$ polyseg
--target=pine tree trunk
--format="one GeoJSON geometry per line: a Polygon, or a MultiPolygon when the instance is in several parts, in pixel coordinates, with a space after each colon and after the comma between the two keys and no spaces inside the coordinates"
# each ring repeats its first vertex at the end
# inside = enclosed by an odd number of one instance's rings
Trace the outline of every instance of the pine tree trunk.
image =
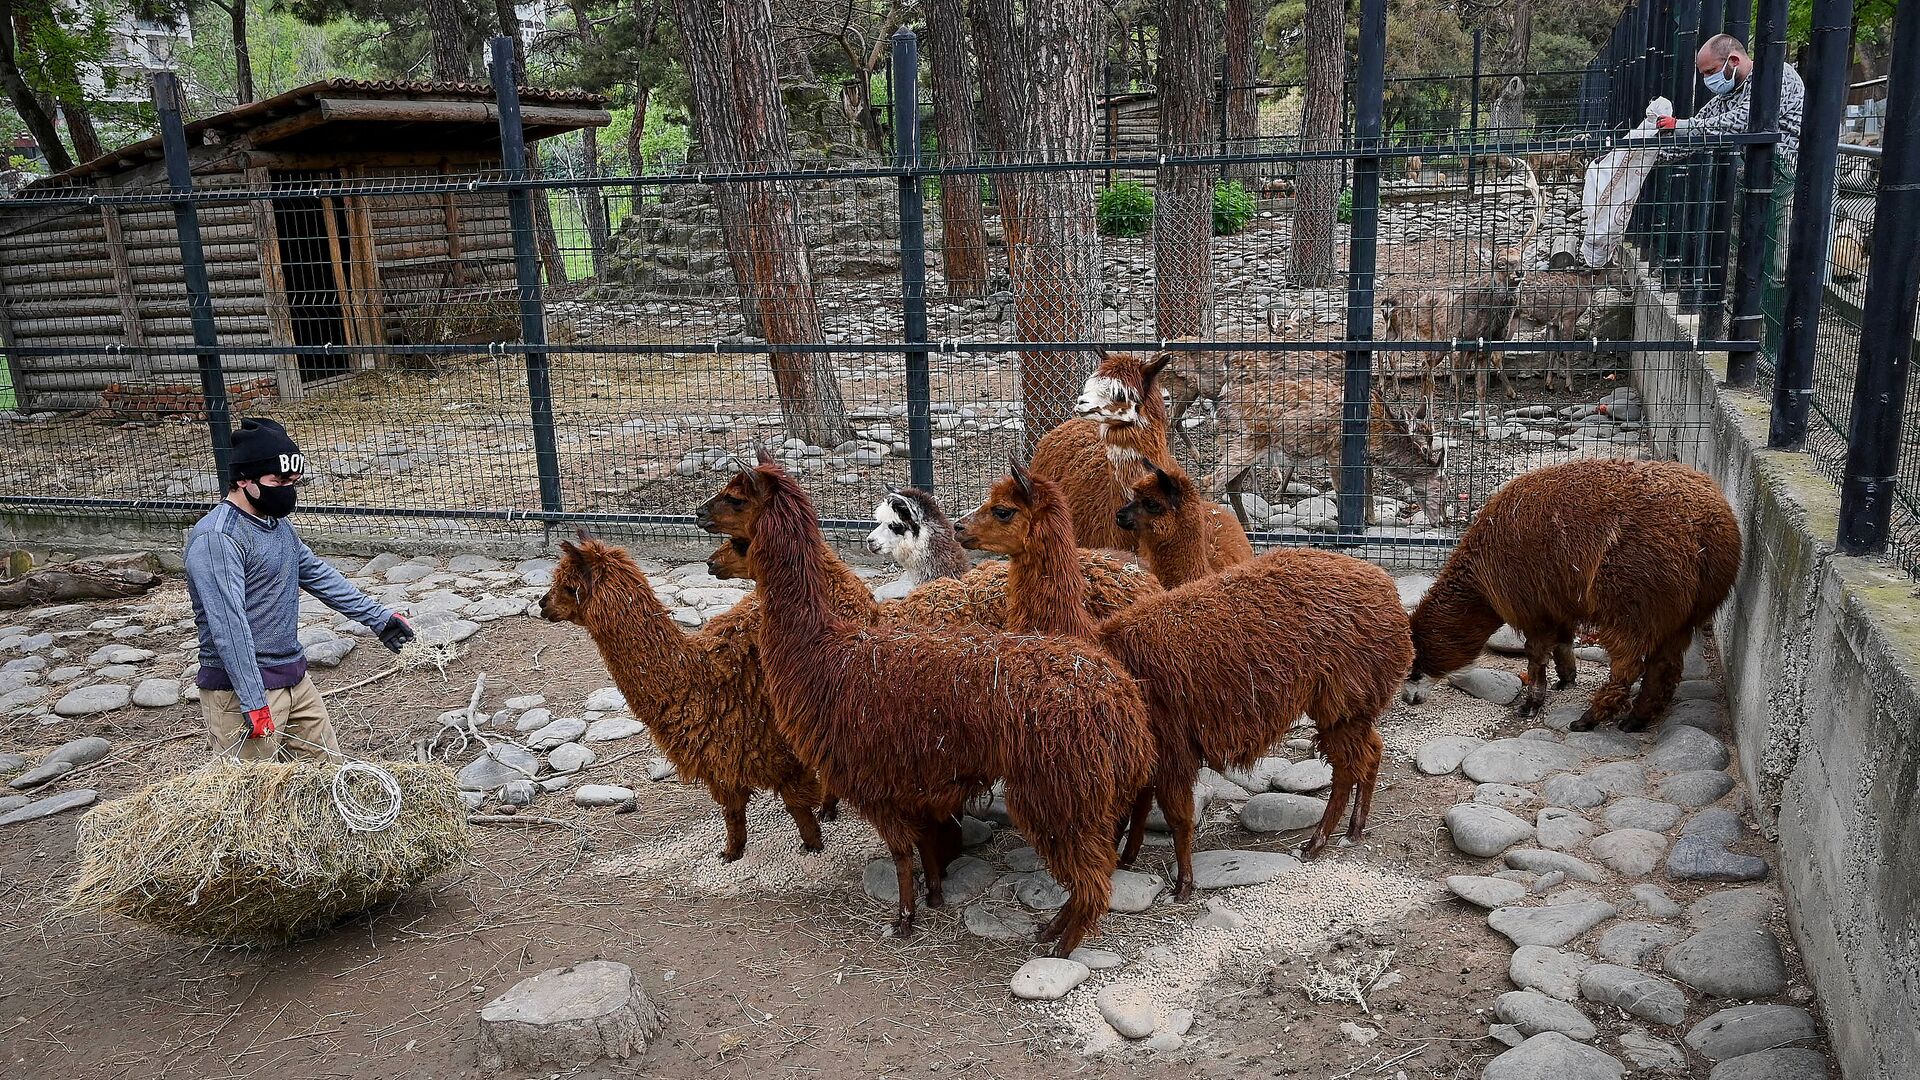
{"type": "MultiPolygon", "coordinates": [[[[633,120],[629,127],[627,142],[630,175],[637,177],[644,175],[645,167],[643,148],[647,112],[651,88],[645,81],[635,83],[633,120]]],[[[644,200],[645,186],[637,183],[632,186],[631,194],[632,210],[637,213],[644,200]]]]}
{"type": "Polygon", "coordinates": [[[430,31],[432,76],[435,82],[470,82],[472,67],[471,60],[466,54],[460,4],[455,0],[422,0],[430,31]]]}
{"type": "MultiPolygon", "coordinates": [[[[1301,127],[1302,150],[1325,150],[1339,146],[1345,57],[1344,0],[1306,0],[1303,47],[1308,62],[1301,127]]],[[[1292,222],[1291,277],[1298,286],[1323,285],[1331,281],[1334,274],[1333,234],[1342,178],[1339,160],[1312,160],[1300,162],[1296,170],[1295,207],[1292,222]]]]}
{"type": "Polygon", "coordinates": [[[89,110],[84,102],[75,97],[66,97],[59,100],[59,110],[66,122],[69,137],[72,141],[76,157],[83,162],[101,157],[105,153],[89,110]]]}
{"type": "MultiPolygon", "coordinates": [[[[978,152],[963,0],[930,0],[928,8],[928,49],[932,66],[935,125],[940,163],[951,166],[973,164],[978,152]]],[[[989,261],[979,177],[972,174],[942,176],[940,194],[943,236],[942,261],[949,298],[984,298],[989,292],[989,261]]]]}
{"type": "Polygon", "coordinates": [[[232,6],[227,9],[229,16],[235,54],[236,104],[247,104],[257,99],[251,63],[250,43],[247,24],[247,0],[232,0],[232,6]]]}
{"type": "MultiPolygon", "coordinates": [[[[780,351],[779,344],[821,342],[823,335],[806,242],[799,223],[797,197],[791,181],[715,185],[713,192],[749,331],[770,342],[770,363],[788,434],[829,449],[851,437],[829,353],[780,351]]],[[[675,0],[692,90],[695,126],[707,164],[715,169],[781,171],[791,169],[787,116],[775,68],[773,22],[768,0],[675,0]]]]}
{"type": "Polygon", "coordinates": [[[51,115],[28,84],[18,65],[13,0],[0,0],[0,84],[4,84],[9,101],[28,129],[53,172],[63,172],[73,167],[74,163],[59,135],[58,129],[51,115]]]}
{"type": "Polygon", "coordinates": [[[1530,56],[1533,15],[1533,0],[1515,0],[1513,12],[1513,32],[1511,45],[1514,70],[1521,71],[1530,70],[1530,56]]]}
{"type": "MultiPolygon", "coordinates": [[[[970,15],[981,66],[988,125],[1003,157],[1030,162],[1092,159],[1099,61],[1104,53],[1106,7],[1092,0],[974,0],[970,15]]],[[[999,187],[1017,336],[1030,341],[1092,340],[1099,336],[1099,248],[1094,217],[1095,173],[1009,174],[999,187]]],[[[1029,450],[1043,433],[1072,415],[1072,404],[1095,360],[1090,353],[1033,352],[1022,355],[1021,382],[1026,445],[1029,450]]]]}
{"type": "MultiPolygon", "coordinates": [[[[610,189],[598,186],[586,186],[576,189],[589,242],[593,275],[596,280],[604,277],[604,264],[610,241],[610,231],[607,194],[610,189]]],[[[585,177],[596,180],[602,173],[597,129],[590,126],[582,129],[585,177]]],[[[571,7],[575,17],[576,33],[583,47],[590,43],[593,28],[587,0],[572,0],[571,7]]]]}
{"type": "MultiPolygon", "coordinates": [[[[1254,50],[1259,35],[1253,0],[1226,0],[1224,27],[1226,98],[1226,130],[1230,152],[1253,152],[1258,134],[1257,96],[1253,86],[1256,76],[1253,60],[1254,50]]],[[[1235,165],[1228,168],[1229,177],[1251,178],[1257,169],[1249,165],[1235,165]]]]}
{"type": "MultiPolygon", "coordinates": [[[[1193,166],[1162,166],[1156,172],[1156,202],[1154,215],[1156,331],[1160,338],[1202,336],[1212,332],[1213,298],[1211,275],[1212,169],[1193,166]]],[[[1212,123],[1211,62],[1215,34],[1208,0],[1162,0],[1159,67],[1156,83],[1159,90],[1159,151],[1166,156],[1205,153],[1209,148],[1212,123]]]]}

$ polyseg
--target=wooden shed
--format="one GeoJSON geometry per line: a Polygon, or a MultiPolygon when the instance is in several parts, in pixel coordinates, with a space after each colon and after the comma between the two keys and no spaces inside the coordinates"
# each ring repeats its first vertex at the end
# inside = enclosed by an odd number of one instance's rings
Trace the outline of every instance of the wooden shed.
{"type": "MultiPolygon", "coordinates": [[[[395,187],[499,175],[500,147],[493,91],[487,86],[338,80],[317,83],[194,122],[186,130],[196,191],[279,191],[289,197],[199,203],[199,218],[222,347],[425,344],[517,338],[512,238],[504,193],[468,191],[327,195],[324,185],[382,183],[395,187]]],[[[0,205],[0,342],[22,410],[109,408],[133,416],[174,411],[181,394],[198,395],[197,370],[174,214],[169,203],[90,206],[46,198],[167,191],[161,143],[154,137],[33,183],[0,205]],[[178,347],[179,352],[100,354],[102,345],[178,347]],[[18,354],[20,347],[87,347],[92,352],[18,354]]],[[[373,354],[306,356],[257,352],[222,357],[230,393],[242,401],[264,396],[296,400],[316,383],[374,365],[373,354]]],[[[576,91],[522,90],[523,125],[527,141],[608,122],[602,98],[576,91]]]]}

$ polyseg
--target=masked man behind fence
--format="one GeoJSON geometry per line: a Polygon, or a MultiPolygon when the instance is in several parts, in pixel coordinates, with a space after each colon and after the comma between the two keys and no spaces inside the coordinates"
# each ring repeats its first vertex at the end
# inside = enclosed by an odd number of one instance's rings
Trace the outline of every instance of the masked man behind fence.
{"type": "MultiPolygon", "coordinates": [[[[1765,270],[1762,305],[1766,326],[1763,349],[1770,362],[1778,358],[1784,288],[1787,240],[1805,95],[1804,83],[1792,66],[1783,63],[1778,124],[1779,136],[1774,161],[1774,181],[1760,264],[1765,270]]],[[[1689,119],[1663,118],[1659,124],[1661,131],[1687,135],[1736,135],[1748,132],[1755,73],[1754,61],[1742,41],[1723,33],[1708,39],[1696,53],[1696,67],[1709,91],[1715,95],[1689,119]]],[[[1699,151],[1679,150],[1663,152],[1661,162],[1681,160],[1699,151]]]]}
{"type": "Polygon", "coordinates": [[[324,705],[310,677],[297,631],[301,590],[375,632],[396,653],[414,634],[406,619],[365,595],[334,568],[314,555],[285,519],[295,507],[297,485],[307,466],[304,457],[280,424],[270,419],[246,419],[232,437],[232,485],[227,494],[189,533],[185,561],[190,596],[198,628],[202,711],[216,751],[249,760],[277,760],[293,754],[321,757],[338,753],[338,743],[324,705]]]}

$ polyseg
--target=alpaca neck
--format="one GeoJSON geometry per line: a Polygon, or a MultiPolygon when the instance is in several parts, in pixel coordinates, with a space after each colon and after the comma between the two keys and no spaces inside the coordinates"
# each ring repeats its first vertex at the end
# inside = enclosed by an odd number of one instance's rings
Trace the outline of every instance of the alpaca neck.
{"type": "MultiPolygon", "coordinates": [[[[824,636],[835,616],[829,605],[837,576],[833,564],[839,562],[828,549],[809,508],[801,501],[787,498],[774,501],[763,512],[750,548],[763,598],[762,654],[771,662],[778,656],[795,656],[795,651],[824,636]]],[[[850,574],[844,564],[836,569],[850,574]]]]}
{"type": "Polygon", "coordinates": [[[1035,513],[1032,534],[1025,549],[1010,559],[1008,570],[1008,628],[1016,632],[1056,634],[1091,640],[1097,635],[1097,627],[1084,605],[1085,583],[1073,535],[1070,512],[1062,500],[1055,498],[1042,504],[1035,513]]]}
{"type": "Polygon", "coordinates": [[[1210,554],[1210,532],[1203,510],[1204,504],[1190,498],[1188,504],[1181,509],[1177,524],[1170,538],[1160,542],[1143,537],[1142,551],[1156,579],[1167,589],[1209,576],[1213,571],[1210,554]]]}
{"type": "Polygon", "coordinates": [[[1438,677],[1471,664],[1503,620],[1472,582],[1470,572],[1456,566],[1460,561],[1457,555],[1422,598],[1411,619],[1415,650],[1414,674],[1438,677]]]}
{"type": "Polygon", "coordinates": [[[630,565],[631,575],[615,570],[617,581],[603,579],[586,613],[586,628],[634,716],[652,728],[664,748],[684,726],[696,660],[685,633],[678,628],[639,569],[630,565]]]}

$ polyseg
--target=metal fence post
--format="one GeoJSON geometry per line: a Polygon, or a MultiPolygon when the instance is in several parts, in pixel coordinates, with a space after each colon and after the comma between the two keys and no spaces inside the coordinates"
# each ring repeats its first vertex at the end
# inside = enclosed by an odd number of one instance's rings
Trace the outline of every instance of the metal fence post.
{"type": "MultiPolygon", "coordinates": [[[[1760,344],[1764,338],[1763,291],[1770,268],[1764,264],[1769,233],[1773,226],[1771,216],[1777,147],[1774,143],[1749,144],[1745,152],[1739,257],[1735,276],[1729,332],[1734,339],[1753,342],[1754,348],[1729,352],[1727,384],[1736,387],[1750,387],[1756,380],[1760,344]]],[[[1787,0],[1760,0],[1755,34],[1749,50],[1758,81],[1752,91],[1748,133],[1777,131],[1786,53],[1787,0]]]]}
{"type": "Polygon", "coordinates": [[[1768,446],[1774,449],[1798,449],[1804,444],[1811,401],[1819,316],[1824,296],[1840,132],[1848,89],[1847,56],[1851,39],[1853,0],[1815,0],[1800,150],[1789,239],[1783,338],[1775,373],[1768,446]]]}
{"type": "MultiPolygon", "coordinates": [[[[928,339],[923,198],[920,177],[914,172],[898,177],[903,330],[905,342],[924,344],[928,339]]],[[[904,106],[894,110],[895,165],[912,171],[920,166],[917,75],[918,65],[917,37],[911,28],[901,27],[891,38],[892,80],[897,101],[904,106]]],[[[930,377],[928,352],[922,349],[905,352],[907,423],[911,484],[930,491],[934,482],[930,426],[930,377]]]]}
{"type": "MultiPolygon", "coordinates": [[[[1696,163],[1689,161],[1672,168],[1667,188],[1668,202],[1666,229],[1661,238],[1664,276],[1669,286],[1689,287],[1692,283],[1689,272],[1698,270],[1687,265],[1692,246],[1690,240],[1697,216],[1692,197],[1696,189],[1696,163]]],[[[1699,79],[1695,59],[1698,47],[1702,0],[1675,0],[1672,11],[1672,97],[1677,115],[1694,115],[1699,79]]]]}
{"type": "MultiPolygon", "coordinates": [[[[1363,0],[1359,41],[1355,110],[1353,174],[1349,253],[1347,336],[1350,341],[1370,341],[1372,337],[1380,182],[1380,151],[1384,108],[1384,60],[1387,0],[1363,0]]],[[[1371,413],[1372,349],[1358,349],[1345,354],[1343,415],[1338,512],[1339,533],[1355,539],[1363,535],[1371,496],[1367,444],[1371,413]]]]}
{"type": "MultiPolygon", "coordinates": [[[[1473,31],[1472,76],[1469,91],[1469,146],[1476,146],[1478,141],[1483,32],[1479,27],[1473,31]]],[[[1478,155],[1470,150],[1467,162],[1466,175],[1467,198],[1473,198],[1476,186],[1478,155]]]]}
{"type": "MultiPolygon", "coordinates": [[[[211,447],[222,492],[231,487],[231,418],[214,317],[197,208],[189,196],[172,200],[174,216],[211,447]]],[[[157,111],[169,189],[177,195],[192,196],[193,181],[181,111],[181,93],[176,73],[158,70],[151,75],[151,95],[157,111]]]]}
{"type": "MultiPolygon", "coordinates": [[[[506,193],[514,246],[522,341],[527,346],[526,363],[532,430],[542,509],[553,514],[562,510],[548,355],[546,351],[542,280],[530,190],[517,186],[506,193]]],[[[513,68],[513,42],[506,36],[491,39],[491,80],[497,98],[503,169],[509,182],[524,183],[529,177],[520,103],[513,68]]]]}
{"type": "MultiPolygon", "coordinates": [[[[1724,314],[1721,302],[1724,297],[1735,179],[1730,158],[1711,154],[1696,196],[1703,209],[1704,228],[1695,232],[1695,265],[1700,269],[1686,298],[1688,307],[1702,313],[1702,334],[1707,337],[1720,337],[1724,314]]],[[[1725,32],[1744,42],[1750,5],[1742,0],[1705,0],[1701,17],[1701,45],[1714,34],[1725,32]]]]}
{"type": "MultiPolygon", "coordinates": [[[[1909,360],[1914,350],[1916,303],[1920,301],[1920,251],[1904,228],[1882,227],[1874,231],[1848,437],[1848,451],[1842,485],[1838,547],[1843,554],[1878,554],[1886,548],[1904,424],[1915,422],[1904,415],[1909,360]]],[[[1875,203],[1875,221],[1890,224],[1920,222],[1920,79],[1904,65],[1895,64],[1888,78],[1881,172],[1875,203]]],[[[1896,9],[1892,56],[1920,56],[1920,5],[1908,2],[1896,9]]]]}

